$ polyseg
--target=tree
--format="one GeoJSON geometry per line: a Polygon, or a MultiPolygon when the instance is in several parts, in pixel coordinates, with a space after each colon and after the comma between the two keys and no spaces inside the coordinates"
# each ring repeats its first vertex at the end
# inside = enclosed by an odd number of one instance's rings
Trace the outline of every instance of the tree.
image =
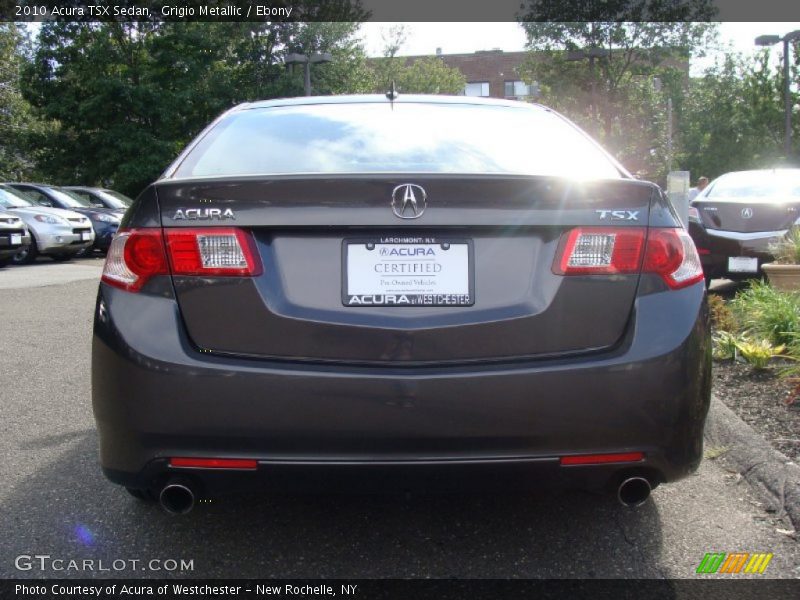
{"type": "Polygon", "coordinates": [[[404,25],[394,25],[383,33],[384,48],[383,57],[373,61],[373,87],[376,92],[383,93],[389,90],[393,81],[400,92],[424,94],[459,94],[464,88],[466,81],[460,70],[447,66],[441,58],[433,57],[410,59],[396,56],[407,39],[407,31],[404,25]]]}
{"type": "Polygon", "coordinates": [[[282,59],[297,48],[305,52],[328,51],[335,57],[332,64],[314,66],[314,85],[316,93],[338,93],[371,89],[371,78],[363,51],[353,39],[358,24],[349,22],[316,23],[150,22],[64,23],[43,23],[34,57],[24,70],[23,89],[25,96],[43,117],[57,124],[56,130],[37,139],[41,155],[40,167],[54,183],[101,184],[135,195],[164,169],[186,143],[222,111],[241,102],[302,94],[302,80],[288,71],[282,59]]]}
{"type": "Polygon", "coordinates": [[[19,84],[20,70],[24,62],[23,49],[25,38],[22,32],[15,23],[0,23],[0,180],[11,179],[19,179],[31,172],[34,165],[28,148],[30,137],[42,126],[33,117],[30,107],[21,94],[19,84]]]}
{"type": "MultiPolygon", "coordinates": [[[[716,26],[708,23],[637,21],[593,21],[589,22],[523,22],[531,55],[523,70],[523,77],[529,81],[538,81],[542,93],[541,101],[565,113],[597,138],[634,172],[652,179],[661,179],[666,171],[665,126],[666,98],[672,98],[679,110],[691,56],[704,50],[716,34],[716,26]],[[652,86],[655,77],[662,82],[662,92],[656,92],[652,86]]],[[[552,8],[553,2],[537,0],[528,3],[541,14],[552,8]]],[[[631,10],[632,2],[605,2],[611,14],[620,7],[631,10]]],[[[580,13],[580,5],[570,0],[559,6],[573,9],[577,18],[580,13]]],[[[708,4],[707,0],[682,3],[700,10],[708,4]]],[[[632,19],[638,14],[622,12],[632,19]]]]}
{"type": "MultiPolygon", "coordinates": [[[[680,157],[681,167],[695,173],[715,177],[727,171],[777,166],[785,161],[783,146],[784,125],[783,98],[783,79],[780,67],[770,65],[769,52],[763,51],[753,59],[730,53],[706,71],[703,76],[692,81],[680,122],[682,151],[680,157]]],[[[795,117],[793,121],[793,132],[796,140],[800,132],[800,124],[795,117]]],[[[798,80],[798,70],[795,66],[792,79],[798,80]]]]}

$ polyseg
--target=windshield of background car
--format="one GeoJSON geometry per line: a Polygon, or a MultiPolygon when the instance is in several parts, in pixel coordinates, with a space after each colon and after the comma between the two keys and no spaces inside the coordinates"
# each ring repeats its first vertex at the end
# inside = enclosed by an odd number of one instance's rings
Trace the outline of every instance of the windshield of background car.
{"type": "Polygon", "coordinates": [[[423,173],[544,175],[586,179],[621,178],[622,174],[600,148],[581,132],[558,116],[542,108],[423,103],[352,103],[253,108],[233,113],[216,125],[187,155],[172,176],[181,178],[250,175],[367,173],[423,173]]]}
{"type": "Polygon", "coordinates": [[[130,198],[112,190],[97,190],[95,193],[106,201],[108,206],[117,209],[126,209],[131,205],[132,201],[130,198]]]}
{"type": "Polygon", "coordinates": [[[785,172],[776,171],[731,173],[719,178],[708,191],[706,198],[768,198],[791,197],[795,199],[800,199],[800,170],[785,172]]]}
{"type": "Polygon", "coordinates": [[[61,190],[50,188],[50,193],[66,206],[73,208],[89,208],[93,207],[90,201],[73,194],[66,190],[61,190]]]}
{"type": "Polygon", "coordinates": [[[32,206],[33,204],[8,191],[4,188],[0,188],[0,206],[7,208],[19,208],[32,206]]]}

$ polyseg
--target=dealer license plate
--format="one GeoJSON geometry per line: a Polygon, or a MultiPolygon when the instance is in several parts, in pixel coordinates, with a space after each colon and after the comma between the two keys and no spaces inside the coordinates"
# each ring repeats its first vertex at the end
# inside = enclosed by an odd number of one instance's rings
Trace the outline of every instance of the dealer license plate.
{"type": "Polygon", "coordinates": [[[385,237],[365,240],[345,240],[343,248],[343,280],[342,301],[347,306],[469,306],[474,304],[474,283],[472,249],[472,240],[457,240],[426,237],[385,237]]]}
{"type": "Polygon", "coordinates": [[[728,271],[734,273],[758,273],[758,259],[753,257],[728,257],[728,271]]]}

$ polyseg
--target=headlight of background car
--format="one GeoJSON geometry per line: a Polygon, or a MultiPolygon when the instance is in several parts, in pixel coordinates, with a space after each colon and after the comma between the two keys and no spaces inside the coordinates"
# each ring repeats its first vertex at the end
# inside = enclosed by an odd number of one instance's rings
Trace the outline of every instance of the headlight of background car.
{"type": "Polygon", "coordinates": [[[119,224],[120,220],[116,217],[110,215],[102,214],[92,216],[94,220],[107,223],[119,224]]]}
{"type": "Polygon", "coordinates": [[[45,223],[50,224],[69,225],[69,223],[65,220],[56,216],[39,214],[34,216],[35,220],[45,223]]]}

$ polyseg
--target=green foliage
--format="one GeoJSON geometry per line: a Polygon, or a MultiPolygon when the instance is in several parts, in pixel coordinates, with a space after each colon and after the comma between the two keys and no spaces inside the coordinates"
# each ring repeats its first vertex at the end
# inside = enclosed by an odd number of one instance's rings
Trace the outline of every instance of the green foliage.
{"type": "Polygon", "coordinates": [[[781,354],[785,349],[784,345],[774,346],[767,340],[760,340],[752,341],[745,339],[740,339],[735,344],[739,355],[755,369],[761,370],[766,368],[771,358],[781,354]]]}
{"type": "Polygon", "coordinates": [[[774,345],[786,345],[792,343],[796,334],[800,333],[800,294],[791,292],[780,291],[765,283],[753,281],[747,289],[737,294],[736,298],[730,304],[743,330],[756,337],[764,339],[774,345]]]}
{"type": "MultiPolygon", "coordinates": [[[[766,49],[756,57],[748,59],[730,54],[706,71],[702,77],[691,80],[682,111],[680,115],[680,165],[696,173],[714,177],[728,171],[772,167],[784,160],[783,139],[784,135],[783,78],[779,68],[771,64],[766,49]]],[[[799,119],[794,119],[795,135],[800,133],[799,119]]],[[[795,66],[792,77],[797,81],[799,72],[795,66]]],[[[800,96],[795,92],[795,103],[800,96]]]]}
{"type": "Polygon", "coordinates": [[[776,263],[788,265],[796,265],[800,264],[800,227],[792,227],[786,236],[777,243],[771,246],[770,250],[775,259],[776,263]]]}
{"type": "Polygon", "coordinates": [[[727,302],[720,296],[716,294],[708,294],[708,302],[711,321],[713,327],[716,332],[726,332],[735,333],[738,329],[738,324],[732,309],[729,307],[727,302]]]}
{"type": "Polygon", "coordinates": [[[33,172],[36,155],[31,149],[31,138],[47,130],[46,125],[37,119],[20,91],[20,72],[24,64],[26,40],[25,33],[16,23],[0,23],[0,181],[10,179],[19,179],[33,172]]]}
{"type": "Polygon", "coordinates": [[[434,57],[417,59],[407,63],[405,58],[385,58],[374,60],[374,92],[386,92],[390,87],[393,80],[396,84],[398,91],[405,93],[426,94],[459,94],[467,82],[459,69],[448,67],[441,59],[434,57]]]}
{"type": "MultiPolygon", "coordinates": [[[[700,52],[716,34],[715,26],[707,23],[674,22],[523,22],[528,40],[528,48],[534,51],[523,70],[524,80],[538,82],[542,93],[541,101],[567,115],[595,137],[630,170],[648,179],[663,179],[666,174],[668,149],[666,115],[668,98],[673,101],[677,114],[681,107],[686,67],[692,54],[700,52]],[[583,58],[575,61],[574,51],[583,51],[583,58]],[[662,82],[660,92],[653,87],[656,78],[662,82]],[[587,50],[593,50],[595,57],[587,56],[587,50]]],[[[550,3],[538,0],[528,3],[541,9],[550,3]]]]}
{"type": "Polygon", "coordinates": [[[713,357],[720,360],[731,360],[736,358],[737,352],[737,345],[738,339],[735,334],[725,331],[720,331],[719,333],[715,333],[712,337],[713,348],[712,353],[713,357]]]}
{"type": "MultiPolygon", "coordinates": [[[[302,69],[288,70],[282,60],[287,52],[331,52],[334,62],[314,66],[312,74],[314,93],[364,92],[372,88],[372,78],[362,49],[355,39],[357,21],[293,23],[193,22],[146,23],[122,22],[92,23],[47,22],[40,27],[37,50],[23,70],[22,91],[27,100],[53,129],[32,138],[38,153],[38,165],[48,181],[58,184],[102,184],[134,196],[158,175],[196,134],[222,111],[240,102],[303,94],[302,69]]],[[[336,0],[326,5],[326,10],[346,11],[349,2],[336,0]]]]}

